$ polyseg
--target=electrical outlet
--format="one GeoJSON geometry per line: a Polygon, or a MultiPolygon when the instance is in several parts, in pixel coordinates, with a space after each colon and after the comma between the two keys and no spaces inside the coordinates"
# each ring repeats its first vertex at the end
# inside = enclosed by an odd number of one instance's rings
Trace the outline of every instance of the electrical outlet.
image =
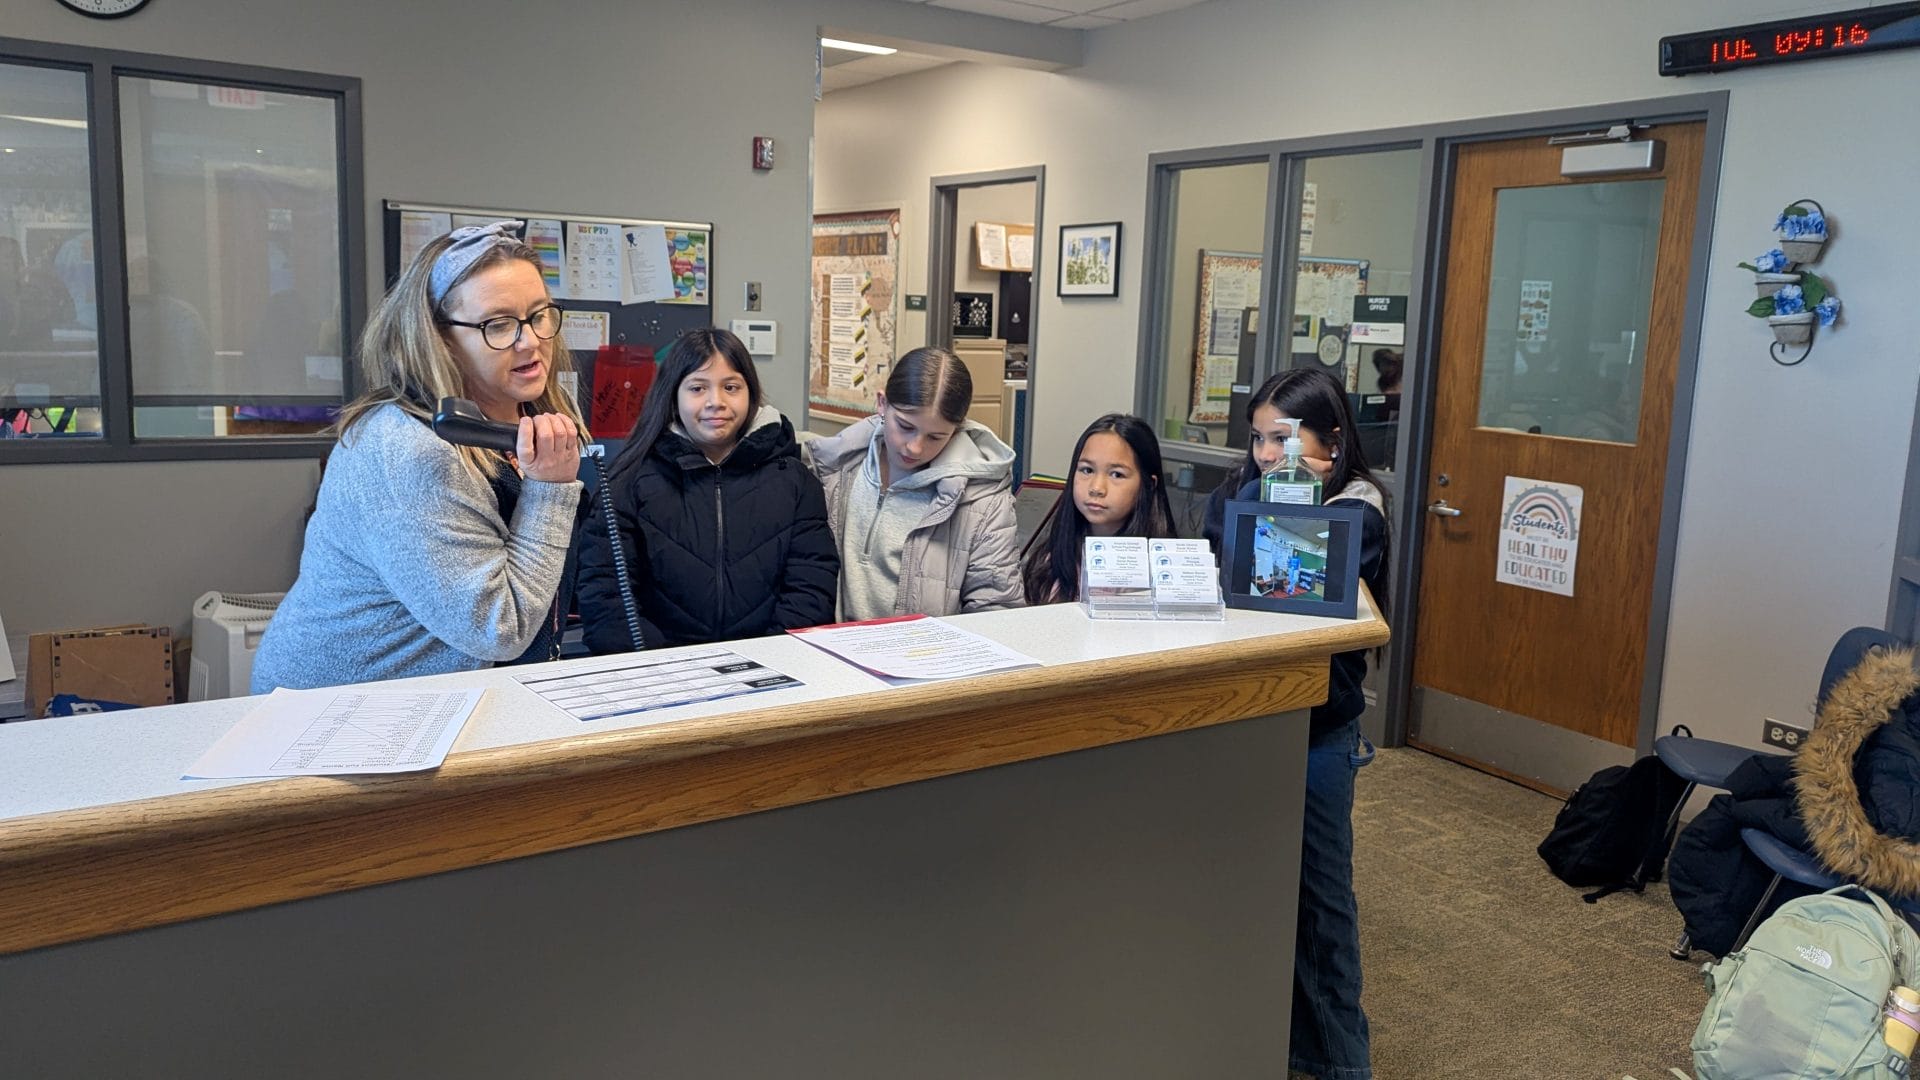
{"type": "Polygon", "coordinates": [[[1798,750],[1810,733],[1808,729],[1789,724],[1770,718],[1763,718],[1763,742],[1768,745],[1775,746],[1791,751],[1798,750]]]}

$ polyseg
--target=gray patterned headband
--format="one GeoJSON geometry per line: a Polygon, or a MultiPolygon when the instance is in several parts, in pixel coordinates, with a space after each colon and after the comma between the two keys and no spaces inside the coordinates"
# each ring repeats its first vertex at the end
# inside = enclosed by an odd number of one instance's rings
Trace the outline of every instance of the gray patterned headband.
{"type": "Polygon", "coordinates": [[[520,243],[517,233],[526,223],[518,220],[503,220],[484,225],[465,226],[449,233],[451,242],[437,258],[430,273],[429,286],[430,299],[435,308],[439,307],[451,287],[478,258],[497,245],[520,243]]]}

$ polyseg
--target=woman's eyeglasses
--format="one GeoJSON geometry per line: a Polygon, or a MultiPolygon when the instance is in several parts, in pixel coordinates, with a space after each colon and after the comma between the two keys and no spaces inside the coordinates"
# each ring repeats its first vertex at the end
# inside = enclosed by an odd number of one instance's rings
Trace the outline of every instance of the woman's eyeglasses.
{"type": "Polygon", "coordinates": [[[479,323],[463,322],[443,317],[440,322],[445,325],[477,329],[481,331],[484,342],[491,349],[502,351],[515,347],[520,339],[523,328],[530,330],[537,340],[551,340],[559,330],[564,312],[553,304],[534,311],[524,319],[506,315],[495,317],[479,323]]]}

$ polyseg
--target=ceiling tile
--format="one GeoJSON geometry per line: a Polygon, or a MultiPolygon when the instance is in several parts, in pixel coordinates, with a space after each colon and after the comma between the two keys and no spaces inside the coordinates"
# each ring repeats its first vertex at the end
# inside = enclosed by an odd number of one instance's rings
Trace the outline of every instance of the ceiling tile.
{"type": "Polygon", "coordinates": [[[1130,20],[1143,18],[1193,6],[1205,0],[1125,0],[1095,10],[1102,17],[1130,20]]]}
{"type": "Polygon", "coordinates": [[[1090,15],[1078,15],[1057,21],[1048,25],[1061,28],[1089,30],[1099,29],[1119,24],[1122,20],[1090,15]]]}
{"type": "Polygon", "coordinates": [[[930,6],[963,11],[1017,21],[1036,23],[1048,23],[1076,13],[1059,8],[1020,2],[1016,0],[933,0],[930,6]]]}

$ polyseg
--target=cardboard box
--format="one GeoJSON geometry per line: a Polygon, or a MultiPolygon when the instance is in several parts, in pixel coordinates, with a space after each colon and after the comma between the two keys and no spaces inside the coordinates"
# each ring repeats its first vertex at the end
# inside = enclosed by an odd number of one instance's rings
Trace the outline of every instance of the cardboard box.
{"type": "Polygon", "coordinates": [[[172,704],[174,700],[175,655],[170,627],[130,626],[34,634],[29,638],[26,717],[41,718],[55,695],[70,694],[91,700],[141,706],[172,704]]]}

